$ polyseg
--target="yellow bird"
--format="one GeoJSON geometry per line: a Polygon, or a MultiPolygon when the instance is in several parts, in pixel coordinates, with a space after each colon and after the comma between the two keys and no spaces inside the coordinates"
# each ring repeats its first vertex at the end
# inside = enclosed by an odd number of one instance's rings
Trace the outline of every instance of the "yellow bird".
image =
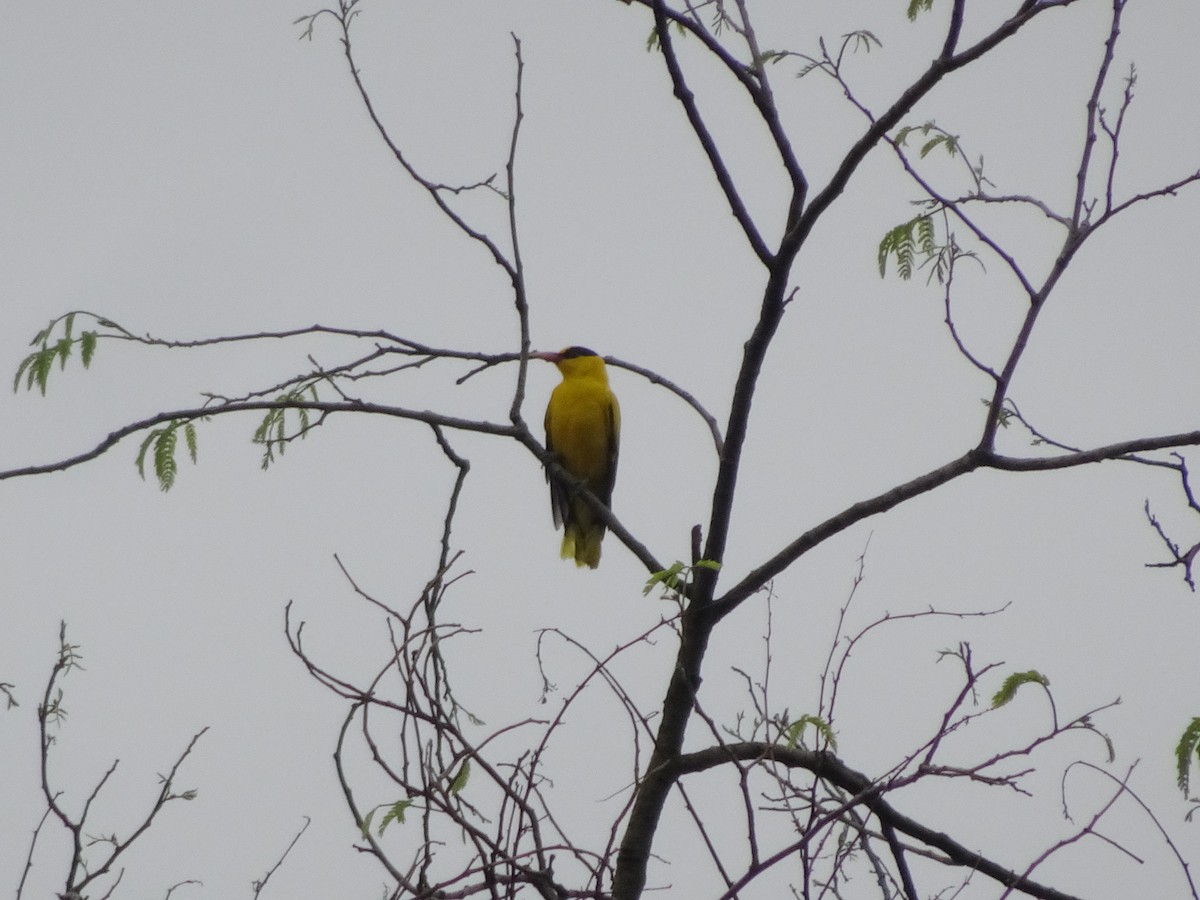
{"type": "MultiPolygon", "coordinates": [[[[562,381],[552,392],[545,415],[546,445],[566,471],[583,482],[598,499],[610,507],[618,459],[620,424],[619,404],[609,387],[604,360],[593,351],[579,346],[571,346],[558,353],[533,353],[531,357],[553,362],[562,374],[562,381]]],[[[550,484],[552,511],[555,526],[564,529],[561,551],[562,559],[573,558],[578,566],[598,567],[602,541],[606,528],[586,501],[546,472],[550,484]]]]}

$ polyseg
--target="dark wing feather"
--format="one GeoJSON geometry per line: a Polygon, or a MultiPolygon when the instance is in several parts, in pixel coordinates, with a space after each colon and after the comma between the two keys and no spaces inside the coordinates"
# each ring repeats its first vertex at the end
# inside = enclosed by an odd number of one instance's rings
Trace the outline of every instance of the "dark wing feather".
{"type": "Polygon", "coordinates": [[[611,501],[612,493],[615,483],[619,454],[620,420],[619,408],[614,397],[607,412],[608,422],[608,464],[604,479],[598,484],[593,487],[594,492],[611,510],[611,501]]]}
{"type": "MultiPolygon", "coordinates": [[[[556,528],[561,528],[569,513],[569,497],[568,492],[558,479],[552,476],[551,470],[547,466],[545,475],[550,487],[551,504],[553,521],[556,528]]],[[[551,437],[550,418],[550,409],[548,405],[545,416],[544,421],[546,436],[546,448],[553,455],[557,456],[551,437]]]]}

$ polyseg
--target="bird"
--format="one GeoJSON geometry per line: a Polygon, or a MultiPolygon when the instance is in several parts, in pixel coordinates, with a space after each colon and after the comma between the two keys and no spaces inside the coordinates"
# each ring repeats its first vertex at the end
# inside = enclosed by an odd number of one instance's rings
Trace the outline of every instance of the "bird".
{"type": "MultiPolygon", "coordinates": [[[[592,350],[579,346],[570,346],[557,353],[545,352],[531,353],[531,357],[555,363],[563,379],[551,394],[545,414],[546,446],[563,469],[583,483],[605,506],[610,506],[619,453],[620,413],[618,401],[610,389],[604,360],[592,350]]],[[[560,554],[563,559],[573,559],[579,567],[598,568],[606,526],[583,497],[547,470],[554,524],[564,530],[560,554]]]]}

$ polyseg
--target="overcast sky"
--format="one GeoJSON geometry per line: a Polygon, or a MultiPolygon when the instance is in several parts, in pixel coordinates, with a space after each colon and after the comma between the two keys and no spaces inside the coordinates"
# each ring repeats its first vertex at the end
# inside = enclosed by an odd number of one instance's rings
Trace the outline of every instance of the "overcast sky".
{"type": "MultiPolygon", "coordinates": [[[[137,438],[70,472],[0,483],[0,674],[22,705],[0,715],[0,890],[14,892],[40,806],[35,713],[64,620],[86,663],[63,683],[69,715],[53,753],[53,779],[75,809],[114,758],[122,764],[94,810],[96,832],[125,832],[194,732],[210,726],[177,782],[199,798],[171,806],[129,857],[119,897],[158,897],[183,878],[204,881],[174,896],[245,897],[309,815],[315,822],[267,896],[377,896],[386,878],[355,841],[329,762],[343,707],[309,680],[283,640],[283,607],[291,600],[316,654],[352,676],[372,671],[388,656],[381,615],[356,598],[332,558],[336,552],[363,588],[405,606],[430,576],[453,472],[424,425],[335,417],[264,475],[250,417],[201,424],[198,467],[186,462],[170,494],[136,476],[137,438]]],[[[58,313],[89,309],[134,331],[178,340],[321,324],[390,331],[437,347],[516,351],[519,335],[504,274],[442,219],[382,146],[354,92],[331,18],[306,42],[292,21],[314,8],[289,0],[8,5],[0,35],[0,293],[5,311],[0,371],[14,372],[34,334],[58,313]]],[[[535,348],[582,344],[660,372],[693,392],[722,422],[763,281],[672,96],[642,8],[596,3],[365,3],[357,23],[358,63],[381,116],[429,179],[466,185],[502,170],[512,125],[516,33],[526,62],[517,194],[535,348]]],[[[853,768],[882,772],[927,735],[958,683],[937,652],[969,639],[979,660],[1047,674],[1062,717],[1122,698],[1097,724],[1116,740],[1118,772],[1140,759],[1134,781],[1195,869],[1200,844],[1174,783],[1173,741],[1200,707],[1195,639],[1200,606],[1176,572],[1143,568],[1164,552],[1141,512],[1146,498],[1183,543],[1200,539],[1169,472],[1108,463],[1087,470],[1027,476],[978,473],[839,535],[776,581],[773,625],[777,703],[799,713],[814,708],[819,670],[867,541],[866,579],[854,601],[855,628],[891,611],[1008,609],[996,618],[899,623],[861,645],[845,682],[838,746],[853,768]]],[[[757,398],[725,573],[731,584],[803,529],[958,455],[976,441],[990,385],[953,348],[937,289],[877,276],[874,248],[918,194],[891,159],[877,152],[812,238],[757,398]]],[[[1023,411],[1047,433],[1078,447],[1196,428],[1200,190],[1134,210],[1096,236],[1053,297],[1012,389],[1023,411]]],[[[561,626],[603,652],[649,627],[670,608],[640,591],[647,573],[611,536],[597,573],[560,563],[542,472],[526,450],[483,435],[451,435],[472,466],[454,540],[472,574],[450,593],[448,617],[482,631],[464,642],[460,692],[491,727],[540,712],[535,629],[561,626]]],[[[1044,15],[1008,49],[936,90],[907,121],[945,126],[1003,193],[1037,195],[1061,210],[1071,198],[1085,103],[1105,32],[1105,2],[1044,15]]],[[[195,406],[204,390],[234,396],[361,353],[363,348],[325,338],[182,352],[103,342],[90,371],[54,371],[48,395],[0,393],[0,470],[84,452],[116,427],[166,409],[195,406]]],[[[1113,109],[1131,61],[1139,73],[1115,187],[1121,197],[1180,178],[1200,166],[1198,7],[1130,2],[1106,102],[1113,109]]],[[[625,423],[614,511],[664,562],[687,558],[690,526],[705,521],[717,459],[702,422],[675,398],[627,372],[612,373],[625,423]]],[[[867,27],[884,42],[847,68],[864,101],[878,109],[938,51],[946,3],[910,25],[899,0],[808,4],[759,2],[762,46],[814,53],[817,39],[867,27]]],[[[899,808],[1019,869],[1074,826],[1060,818],[1059,771],[1072,757],[1101,762],[1098,744],[1078,738],[1059,755],[1047,754],[1033,800],[979,791],[896,795],[899,808]]],[[[1120,807],[1112,830],[1145,864],[1087,841],[1038,871],[1042,879],[1087,897],[1183,896],[1184,882],[1152,826],[1131,804],[1120,807]]],[[[754,212],[770,234],[784,215],[784,181],[738,90],[712,65],[687,53],[696,89],[754,212]]],[[[834,85],[786,60],[772,74],[798,152],[819,185],[864,124],[834,85]]],[[[572,781],[572,764],[627,735],[602,696],[555,748],[571,818],[609,817],[629,773],[596,766],[572,781]]],[[[444,366],[374,387],[382,401],[504,421],[517,368],[499,368],[456,386],[462,367],[444,366]]],[[[1023,312],[1011,278],[987,259],[964,270],[956,307],[965,341],[995,363],[1023,312]]],[[[749,704],[731,666],[760,667],[765,610],[758,602],[718,630],[706,670],[709,711],[728,722],[749,704]]],[[[668,822],[651,883],[706,897],[713,873],[682,864],[694,851],[688,829],[668,822]]],[[[1041,219],[1001,209],[986,220],[1034,273],[1045,272],[1057,233],[1041,219]]],[[[676,648],[667,639],[633,653],[625,673],[652,709],[676,648]]],[[[1046,704],[1029,697],[963,753],[1042,728],[1046,704]]],[[[67,849],[51,830],[35,857],[27,898],[60,887],[67,849]]],[[[556,372],[532,366],[526,418],[538,423],[556,372]]],[[[503,207],[478,195],[461,208],[502,237],[503,207]]],[[[957,161],[929,159],[926,170],[951,194],[967,190],[957,161]]],[[[1073,774],[1069,796],[1085,811],[1107,786],[1073,774]]],[[[568,685],[582,660],[556,647],[551,675],[568,685]]],[[[1001,437],[1007,452],[1038,453],[1016,427],[1001,437]]]]}

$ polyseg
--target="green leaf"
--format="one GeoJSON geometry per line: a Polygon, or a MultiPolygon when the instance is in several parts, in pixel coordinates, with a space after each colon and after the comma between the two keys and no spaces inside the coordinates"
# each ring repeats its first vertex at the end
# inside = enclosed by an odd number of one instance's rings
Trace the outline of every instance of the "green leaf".
{"type": "Polygon", "coordinates": [[[81,335],[80,344],[81,360],[84,368],[88,368],[94,356],[97,345],[98,336],[95,331],[86,331],[81,335]]]}
{"type": "Polygon", "coordinates": [[[370,839],[371,825],[373,817],[378,808],[375,808],[367,812],[363,819],[361,827],[361,832],[364,839],[370,839]]]}
{"type": "Polygon", "coordinates": [[[16,393],[20,388],[20,384],[23,376],[31,366],[38,354],[34,352],[25,357],[19,365],[14,377],[13,386],[13,392],[16,393]]]}
{"type": "Polygon", "coordinates": [[[915,21],[919,14],[924,11],[932,10],[933,0],[910,0],[907,10],[907,16],[910,21],[915,21]]]}
{"type": "MultiPolygon", "coordinates": [[[[659,49],[659,43],[658,34],[656,28],[651,30],[646,42],[646,48],[647,52],[652,52],[659,49]]],[[[686,38],[688,33],[684,26],[680,23],[675,23],[678,36],[686,38]]]]}
{"type": "Polygon", "coordinates": [[[182,428],[190,458],[194,464],[197,460],[197,443],[195,427],[191,420],[172,420],[167,426],[152,430],[141,443],[135,462],[139,475],[145,480],[146,457],[152,453],[154,472],[161,490],[168,491],[174,485],[178,471],[178,465],[175,457],[177,448],[179,432],[182,428]]]}
{"type": "Polygon", "coordinates": [[[161,431],[154,447],[154,465],[155,473],[162,491],[169,491],[174,484],[177,472],[177,464],[175,458],[175,453],[177,442],[177,432],[174,423],[169,427],[161,431]]]}
{"type": "MultiPolygon", "coordinates": [[[[393,821],[404,824],[406,810],[413,805],[413,800],[402,800],[386,808],[386,811],[379,824],[377,834],[381,838],[385,830],[393,821]]],[[[364,831],[369,831],[369,818],[376,810],[372,810],[364,821],[364,831]]]]}
{"type": "MultiPolygon", "coordinates": [[[[23,378],[28,391],[36,385],[42,395],[46,394],[49,376],[56,359],[64,370],[76,342],[80,345],[81,356],[85,369],[89,366],[94,355],[98,339],[98,333],[94,331],[83,331],[78,338],[74,336],[75,321],[78,313],[72,312],[60,318],[52,320],[48,326],[37,333],[31,343],[36,349],[21,361],[14,377],[13,392],[19,390],[23,378]],[[63,335],[51,344],[51,336],[60,320],[63,324],[63,335]]],[[[102,325],[108,320],[97,319],[102,325]]]]}
{"type": "Polygon", "coordinates": [[[1184,731],[1175,750],[1177,769],[1177,785],[1186,797],[1189,789],[1190,769],[1195,755],[1200,754],[1200,717],[1192,719],[1190,723],[1184,731]]]}
{"type": "Polygon", "coordinates": [[[843,35],[843,41],[847,44],[853,43],[853,53],[862,50],[869,53],[873,44],[881,48],[883,43],[871,31],[859,29],[843,35]]]}
{"type": "Polygon", "coordinates": [[[796,74],[796,79],[803,78],[815,70],[823,70],[828,68],[827,64],[823,62],[815,60],[809,60],[796,74]]]}
{"type": "Polygon", "coordinates": [[[1050,679],[1035,670],[1015,673],[1007,677],[1000,688],[993,697],[991,705],[993,709],[1006,705],[1014,698],[1017,691],[1023,684],[1036,683],[1048,689],[1050,679]]]}
{"type": "Polygon", "coordinates": [[[920,157],[924,158],[933,150],[939,146],[943,146],[946,152],[952,157],[956,155],[959,149],[958,136],[942,132],[929,140],[924,144],[919,152],[920,157]]]}
{"type": "Polygon", "coordinates": [[[466,759],[453,779],[450,789],[452,794],[457,795],[466,787],[470,777],[470,760],[466,759]]]}
{"type": "Polygon", "coordinates": [[[185,441],[190,458],[194,465],[197,461],[197,439],[195,426],[193,422],[189,421],[184,426],[185,441]]]}
{"type": "Polygon", "coordinates": [[[831,727],[825,720],[818,716],[806,714],[790,724],[784,729],[782,736],[789,749],[795,748],[807,727],[811,725],[821,736],[833,751],[837,751],[837,742],[836,737],[831,727]]]}
{"type": "Polygon", "coordinates": [[[274,460],[274,442],[271,434],[275,429],[277,420],[282,420],[283,411],[278,409],[272,409],[267,411],[259,425],[256,429],[252,438],[253,442],[265,446],[261,463],[261,468],[266,471],[274,460]]]}
{"type": "Polygon", "coordinates": [[[669,568],[653,573],[647,580],[643,588],[643,596],[647,595],[659,584],[669,591],[678,592],[686,585],[692,571],[702,568],[715,571],[721,569],[721,563],[706,559],[700,559],[692,566],[687,566],[681,561],[674,562],[669,568]]]}
{"type": "Polygon", "coordinates": [[[939,135],[929,140],[924,144],[919,152],[920,157],[924,158],[939,144],[946,140],[946,135],[939,135]]]}
{"type": "Polygon", "coordinates": [[[910,280],[916,267],[916,257],[918,250],[928,260],[939,252],[932,215],[928,213],[924,213],[906,222],[899,224],[886,233],[880,242],[877,252],[877,262],[881,278],[886,275],[887,262],[889,258],[895,258],[897,275],[903,280],[910,280]]]}
{"type": "Polygon", "coordinates": [[[683,561],[677,561],[667,569],[653,573],[647,580],[643,589],[643,596],[648,595],[656,586],[661,585],[670,590],[675,590],[679,581],[679,576],[685,568],[683,561]]]}
{"type": "Polygon", "coordinates": [[[147,453],[150,447],[154,442],[162,429],[155,429],[148,434],[141,444],[135,461],[140,477],[145,480],[145,461],[147,453]]]}
{"type": "Polygon", "coordinates": [[[51,348],[45,347],[37,352],[29,371],[29,381],[27,387],[31,388],[36,382],[42,396],[46,394],[48,379],[57,352],[51,348]]]}
{"type": "Polygon", "coordinates": [[[52,319],[46,328],[38,332],[30,342],[30,346],[40,345],[44,346],[58,319],[52,319]]]}
{"type": "Polygon", "coordinates": [[[932,216],[920,216],[916,221],[916,241],[922,253],[928,256],[934,255],[937,250],[935,239],[935,231],[932,216]]]}
{"type": "Polygon", "coordinates": [[[73,341],[68,337],[64,337],[57,342],[54,349],[54,355],[60,359],[60,370],[65,370],[66,363],[71,351],[73,341]]]}

